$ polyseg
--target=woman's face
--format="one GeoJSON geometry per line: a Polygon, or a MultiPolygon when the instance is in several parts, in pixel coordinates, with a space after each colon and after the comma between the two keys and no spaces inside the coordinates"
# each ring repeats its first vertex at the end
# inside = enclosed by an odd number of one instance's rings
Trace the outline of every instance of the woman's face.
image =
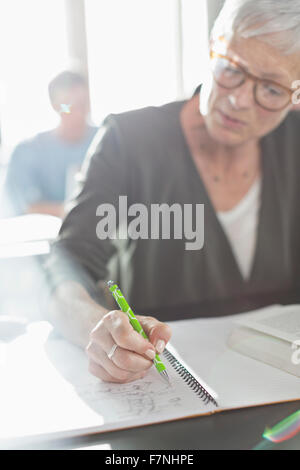
{"type": "MultiPolygon", "coordinates": [[[[207,78],[203,83],[200,95],[200,111],[205,121],[207,129],[212,137],[221,143],[231,146],[236,146],[251,140],[256,140],[270,132],[279,125],[291,109],[296,109],[295,105],[291,102],[282,110],[274,112],[264,109],[255,102],[253,90],[254,82],[250,79],[237,88],[233,89],[227,89],[220,86],[216,83],[210,71],[207,78]],[[235,124],[224,117],[223,113],[243,122],[235,124]]],[[[293,81],[300,79],[299,53],[285,56],[272,46],[255,38],[247,38],[233,37],[222,49],[222,54],[230,57],[255,76],[263,78],[264,74],[274,74],[273,80],[282,85],[291,89],[293,81]]]]}

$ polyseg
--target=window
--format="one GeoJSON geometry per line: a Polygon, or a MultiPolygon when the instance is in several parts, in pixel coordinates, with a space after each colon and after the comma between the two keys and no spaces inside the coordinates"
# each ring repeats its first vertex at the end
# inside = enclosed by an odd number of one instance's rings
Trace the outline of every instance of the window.
{"type": "Polygon", "coordinates": [[[54,127],[58,118],[50,106],[47,88],[48,83],[53,76],[67,65],[68,58],[64,2],[60,0],[1,0],[0,5],[0,43],[1,71],[0,82],[1,104],[0,108],[2,135],[4,150],[4,158],[6,158],[10,150],[21,140],[45,129],[54,127]]]}
{"type": "MultiPolygon", "coordinates": [[[[150,105],[160,105],[167,102],[188,97],[203,78],[203,63],[207,49],[207,22],[206,1],[192,0],[82,0],[85,7],[87,49],[92,115],[94,122],[99,125],[106,115],[112,112],[121,112],[150,105]]],[[[0,43],[1,61],[0,92],[0,114],[4,160],[18,142],[37,133],[55,126],[59,118],[51,108],[48,98],[47,85],[51,78],[58,72],[69,65],[65,0],[1,0],[0,5],[0,43]]]]}
{"type": "Polygon", "coordinates": [[[182,2],[178,0],[85,0],[88,60],[92,109],[92,117],[97,124],[110,112],[121,112],[150,105],[158,105],[184,97],[192,91],[201,81],[202,58],[206,48],[207,25],[206,2],[197,0],[182,2]]]}

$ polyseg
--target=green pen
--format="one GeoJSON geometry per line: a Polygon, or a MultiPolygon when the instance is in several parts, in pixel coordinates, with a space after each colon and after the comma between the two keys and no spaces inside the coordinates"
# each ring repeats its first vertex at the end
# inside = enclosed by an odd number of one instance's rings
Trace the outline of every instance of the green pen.
{"type": "MultiPolygon", "coordinates": [[[[124,313],[126,313],[129,319],[130,323],[134,329],[136,331],[142,335],[145,339],[149,339],[143,330],[141,325],[135,316],[132,310],[128,304],[117,284],[110,280],[107,283],[108,287],[120,308],[124,313]]],[[[169,377],[166,371],[166,368],[157,353],[153,361],[154,365],[161,376],[169,383],[170,383],[169,377]]]]}

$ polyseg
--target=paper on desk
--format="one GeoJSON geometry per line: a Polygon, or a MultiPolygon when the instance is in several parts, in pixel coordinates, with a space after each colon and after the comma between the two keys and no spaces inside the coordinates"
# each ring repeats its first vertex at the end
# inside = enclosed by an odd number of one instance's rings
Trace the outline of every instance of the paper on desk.
{"type": "MultiPolygon", "coordinates": [[[[83,351],[61,339],[47,338],[52,328],[45,321],[30,325],[28,335],[23,335],[7,345],[7,350],[0,355],[6,360],[0,369],[0,439],[24,436],[38,435],[42,438],[57,437],[69,437],[77,435],[153,423],[195,415],[205,414],[215,411],[215,405],[205,406],[202,402],[177,376],[168,366],[168,372],[174,387],[170,390],[153,367],[143,380],[123,385],[102,383],[88,372],[87,359],[83,351]]],[[[224,409],[237,408],[281,401],[296,400],[300,398],[300,382],[298,378],[235,352],[230,350],[226,345],[227,338],[234,326],[234,322],[239,316],[190,320],[169,323],[173,331],[172,343],[178,353],[195,373],[218,394],[218,405],[224,409]]]]}
{"type": "Polygon", "coordinates": [[[128,384],[103,383],[88,372],[87,358],[83,351],[62,339],[51,339],[44,341],[51,328],[45,321],[29,326],[29,334],[21,337],[9,345],[6,354],[6,366],[1,368],[0,407],[0,438],[5,439],[28,436],[41,436],[54,438],[75,436],[80,434],[104,431],[165,421],[191,415],[211,412],[215,405],[205,405],[170,366],[167,370],[171,381],[171,387],[161,378],[153,366],[145,378],[128,384]]]}
{"type": "Polygon", "coordinates": [[[173,331],[172,341],[178,352],[190,366],[218,395],[218,404],[221,409],[232,409],[287,401],[300,400],[300,382],[299,378],[254,359],[245,356],[230,349],[227,345],[227,339],[235,327],[236,320],[251,317],[252,312],[248,313],[223,317],[185,320],[169,323],[173,331]]]}

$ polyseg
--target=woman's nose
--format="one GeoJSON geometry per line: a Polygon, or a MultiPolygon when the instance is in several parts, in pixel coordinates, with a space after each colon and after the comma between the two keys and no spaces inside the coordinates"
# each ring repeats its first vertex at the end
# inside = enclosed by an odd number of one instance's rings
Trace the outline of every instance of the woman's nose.
{"type": "Polygon", "coordinates": [[[248,109],[255,104],[254,95],[254,84],[252,80],[246,80],[242,85],[237,88],[233,89],[228,96],[229,101],[233,109],[237,110],[244,109],[248,109]]]}

